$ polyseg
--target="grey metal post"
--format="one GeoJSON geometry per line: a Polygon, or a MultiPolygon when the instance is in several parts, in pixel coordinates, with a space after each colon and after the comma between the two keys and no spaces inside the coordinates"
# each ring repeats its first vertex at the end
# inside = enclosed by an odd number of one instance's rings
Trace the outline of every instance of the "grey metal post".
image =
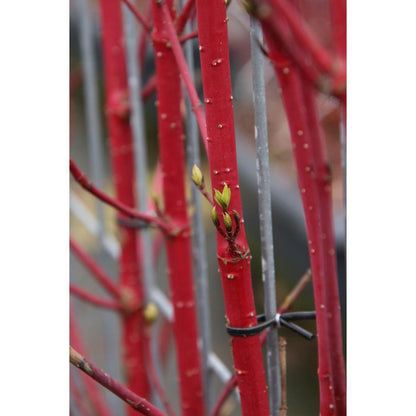
{"type": "MultiPolygon", "coordinates": [[[[253,80],[253,96],[255,116],[256,162],[256,167],[258,190],[262,264],[262,273],[264,288],[264,298],[266,319],[270,319],[274,317],[277,311],[275,277],[274,254],[271,208],[271,196],[269,162],[267,127],[267,120],[265,92],[263,54],[258,43],[263,41],[263,37],[261,27],[258,21],[250,16],[250,33],[253,80]]],[[[269,402],[272,416],[278,416],[280,412],[281,392],[280,359],[279,355],[278,334],[277,330],[273,328],[268,330],[267,337],[267,367],[269,390],[269,402]]]]}
{"type": "MultiPolygon", "coordinates": [[[[103,189],[103,162],[102,135],[97,84],[97,72],[94,51],[94,35],[91,12],[87,0],[78,0],[78,5],[80,24],[80,40],[81,60],[84,82],[84,97],[86,116],[87,139],[89,150],[89,159],[92,171],[92,181],[101,189],[103,189]]],[[[101,243],[103,242],[104,226],[104,213],[102,204],[97,199],[96,204],[97,214],[100,227],[99,232],[99,238],[101,243]]]]}

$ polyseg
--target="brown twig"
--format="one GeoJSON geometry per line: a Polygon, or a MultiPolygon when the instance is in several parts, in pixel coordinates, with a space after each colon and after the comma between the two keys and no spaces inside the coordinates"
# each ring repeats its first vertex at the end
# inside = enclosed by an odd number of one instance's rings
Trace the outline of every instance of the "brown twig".
{"type": "Polygon", "coordinates": [[[280,366],[281,364],[281,397],[280,416],[287,416],[287,408],[288,410],[287,401],[287,372],[286,351],[286,347],[287,343],[285,338],[281,337],[280,336],[279,340],[280,366]]]}

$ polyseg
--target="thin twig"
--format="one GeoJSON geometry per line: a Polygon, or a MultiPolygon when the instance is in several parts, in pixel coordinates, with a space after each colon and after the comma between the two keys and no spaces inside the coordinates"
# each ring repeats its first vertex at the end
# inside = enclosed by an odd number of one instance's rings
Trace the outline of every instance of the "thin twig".
{"type": "Polygon", "coordinates": [[[184,82],[192,104],[192,109],[195,115],[206,151],[208,152],[207,145],[207,132],[205,116],[201,103],[197,94],[195,86],[190,75],[188,67],[180,45],[180,43],[176,34],[175,29],[166,4],[164,2],[161,6],[165,20],[166,28],[169,39],[176,62],[181,75],[184,82]]]}
{"type": "Polygon", "coordinates": [[[279,309],[278,313],[282,314],[283,313],[287,312],[303,291],[309,282],[311,281],[312,275],[311,269],[308,269],[295,286],[290,293],[286,296],[279,309]]]}
{"type": "Polygon", "coordinates": [[[90,416],[91,414],[90,410],[87,407],[84,402],[84,398],[75,380],[75,377],[73,372],[71,372],[70,377],[70,391],[71,397],[73,400],[80,415],[81,416],[90,416]]]}
{"type": "Polygon", "coordinates": [[[192,39],[198,37],[198,31],[196,30],[194,30],[185,35],[183,35],[179,38],[179,42],[182,44],[186,42],[187,40],[192,39]]]}
{"type": "Polygon", "coordinates": [[[119,299],[122,294],[121,288],[116,284],[115,284],[111,278],[99,264],[89,255],[70,237],[70,246],[71,250],[77,257],[87,268],[97,280],[114,298],[119,299]]]}
{"type": "Polygon", "coordinates": [[[155,366],[154,359],[152,353],[150,334],[145,334],[145,346],[146,366],[148,370],[149,374],[149,378],[151,383],[157,394],[161,400],[166,411],[167,416],[175,416],[175,412],[170,404],[166,394],[159,379],[155,366]]]}
{"type": "MultiPolygon", "coordinates": [[[[79,374],[83,377],[79,377],[85,389],[85,393],[95,413],[101,416],[113,416],[103,392],[93,380],[83,374],[79,374]]],[[[82,335],[76,319],[76,314],[73,307],[73,303],[71,300],[70,313],[70,342],[75,348],[85,354],[87,352],[84,344],[82,335]]],[[[71,379],[76,375],[71,373],[71,379]]],[[[72,392],[72,385],[71,387],[71,394],[72,392]]]]}
{"type": "Polygon", "coordinates": [[[281,370],[281,397],[280,416],[287,416],[287,408],[288,410],[287,401],[287,368],[286,351],[286,347],[287,343],[285,338],[279,337],[279,347],[281,370]]]}
{"type": "Polygon", "coordinates": [[[89,361],[74,349],[70,345],[70,360],[71,364],[78,368],[121,399],[134,409],[140,413],[149,416],[166,416],[163,412],[158,409],[152,404],[143,398],[134,393],[102,370],[89,361]]]}
{"type": "Polygon", "coordinates": [[[87,302],[95,306],[108,309],[117,310],[121,310],[121,306],[119,303],[112,300],[108,300],[91,293],[83,289],[72,283],[70,285],[70,293],[76,296],[82,300],[87,302]]]}
{"type": "Polygon", "coordinates": [[[166,232],[172,231],[172,227],[164,221],[157,217],[147,214],[136,211],[135,209],[128,206],[109,196],[94,186],[88,179],[85,175],[78,167],[72,159],[70,159],[70,169],[71,173],[74,178],[82,187],[102,201],[115,208],[124,214],[130,217],[139,219],[146,222],[156,225],[161,229],[166,232]]]}
{"type": "Polygon", "coordinates": [[[120,0],[126,4],[126,5],[137,19],[138,20],[139,20],[145,30],[149,33],[151,33],[152,28],[151,27],[147,22],[145,18],[129,0],[120,0]]]}
{"type": "Polygon", "coordinates": [[[175,23],[176,30],[179,35],[182,34],[182,33],[185,28],[187,22],[195,7],[195,0],[188,0],[184,6],[181,11],[181,13],[176,20],[176,25],[175,23]]]}

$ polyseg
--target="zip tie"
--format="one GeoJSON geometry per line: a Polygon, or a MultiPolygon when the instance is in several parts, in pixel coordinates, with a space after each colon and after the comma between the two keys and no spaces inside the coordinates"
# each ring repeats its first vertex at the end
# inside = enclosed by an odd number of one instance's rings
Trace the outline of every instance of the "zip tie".
{"type": "Polygon", "coordinates": [[[136,218],[131,218],[119,217],[118,215],[117,219],[117,223],[121,226],[126,228],[137,229],[144,229],[152,227],[154,225],[136,218]]]}
{"type": "Polygon", "coordinates": [[[281,314],[277,313],[276,314],[275,319],[277,327],[278,328],[282,327],[281,326],[280,317],[281,319],[281,314]]]}
{"type": "Polygon", "coordinates": [[[290,321],[299,320],[315,319],[316,315],[315,311],[310,312],[295,312],[283,314],[276,313],[276,315],[271,319],[266,321],[265,315],[263,314],[257,316],[258,325],[250,327],[242,328],[231,327],[226,324],[226,329],[229,335],[236,337],[245,337],[257,335],[265,329],[269,327],[278,327],[284,326],[289,329],[309,340],[313,339],[315,335],[290,321]]]}

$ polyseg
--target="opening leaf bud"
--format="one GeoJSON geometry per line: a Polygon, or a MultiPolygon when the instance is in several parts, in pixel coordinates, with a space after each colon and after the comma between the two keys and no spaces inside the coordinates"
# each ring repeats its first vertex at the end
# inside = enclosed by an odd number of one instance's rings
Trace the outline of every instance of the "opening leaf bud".
{"type": "Polygon", "coordinates": [[[230,202],[231,196],[231,191],[227,184],[225,184],[222,193],[216,189],[214,189],[215,193],[215,198],[216,202],[220,205],[224,212],[225,211],[227,210],[230,202]]]}

